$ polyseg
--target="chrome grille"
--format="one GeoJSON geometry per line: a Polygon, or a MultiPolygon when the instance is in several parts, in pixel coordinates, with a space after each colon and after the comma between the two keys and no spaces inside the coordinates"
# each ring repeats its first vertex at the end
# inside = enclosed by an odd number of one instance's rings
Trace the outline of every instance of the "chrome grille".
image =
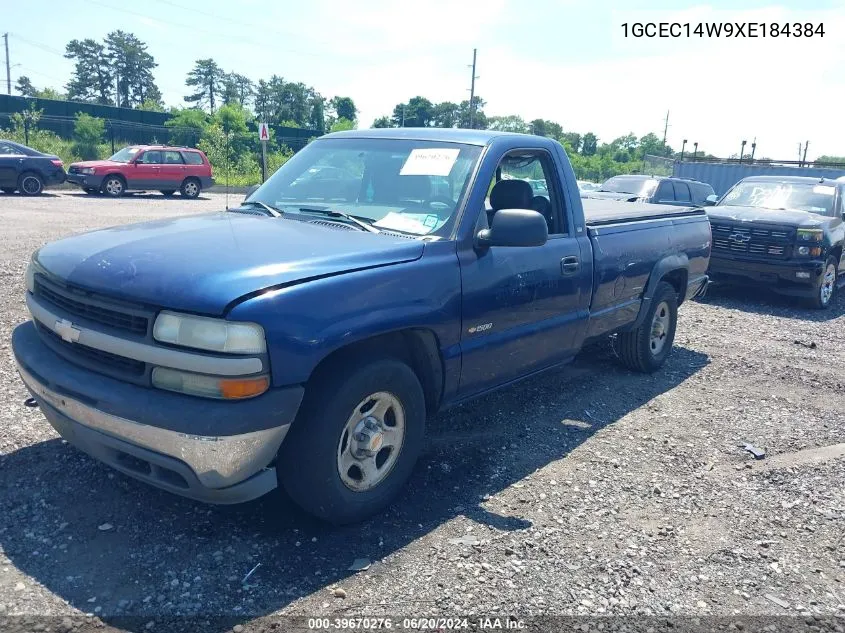
{"type": "Polygon", "coordinates": [[[112,307],[106,307],[106,302],[91,298],[89,294],[80,292],[76,293],[67,288],[63,288],[56,284],[46,282],[41,276],[36,276],[35,285],[35,295],[72,315],[87,319],[119,330],[139,335],[146,335],[149,325],[149,317],[135,313],[129,308],[122,310],[116,305],[112,307]]]}
{"type": "Polygon", "coordinates": [[[38,322],[37,329],[48,342],[52,344],[55,350],[73,362],[79,362],[94,370],[108,375],[121,374],[132,376],[142,376],[146,369],[145,363],[85,346],[78,343],[69,343],[65,341],[53,331],[38,322]]]}
{"type": "Polygon", "coordinates": [[[766,259],[785,259],[791,254],[791,245],[794,239],[794,230],[784,227],[766,228],[739,223],[711,222],[711,229],[713,241],[712,248],[713,252],[726,252],[749,255],[766,259]]]}

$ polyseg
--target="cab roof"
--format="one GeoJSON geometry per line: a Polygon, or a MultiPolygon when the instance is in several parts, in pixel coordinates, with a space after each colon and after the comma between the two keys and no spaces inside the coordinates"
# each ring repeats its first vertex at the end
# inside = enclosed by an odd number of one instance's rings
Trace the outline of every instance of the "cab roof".
{"type": "MultiPolygon", "coordinates": [[[[523,137],[530,135],[488,130],[445,128],[373,128],[375,129],[354,130],[331,133],[319,138],[373,138],[460,143],[483,146],[489,144],[493,139],[504,136],[523,137]]],[[[545,137],[535,137],[541,139],[545,137]]]]}

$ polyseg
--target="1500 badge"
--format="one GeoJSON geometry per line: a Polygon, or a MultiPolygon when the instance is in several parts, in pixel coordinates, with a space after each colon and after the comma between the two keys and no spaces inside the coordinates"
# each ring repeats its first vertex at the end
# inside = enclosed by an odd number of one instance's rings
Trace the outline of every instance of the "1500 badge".
{"type": "Polygon", "coordinates": [[[472,334],[487,331],[493,327],[493,323],[487,323],[476,326],[468,328],[468,333],[472,334]]]}

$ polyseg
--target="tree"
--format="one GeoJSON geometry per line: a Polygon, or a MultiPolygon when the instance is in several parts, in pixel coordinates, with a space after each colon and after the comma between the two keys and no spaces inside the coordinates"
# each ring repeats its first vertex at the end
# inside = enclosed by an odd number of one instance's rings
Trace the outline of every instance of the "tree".
{"type": "Polygon", "coordinates": [[[226,74],[223,80],[223,102],[227,104],[236,103],[242,107],[246,107],[254,94],[255,90],[254,83],[246,76],[233,72],[226,74]]]}
{"type": "Polygon", "coordinates": [[[579,152],[582,146],[582,137],[579,133],[571,132],[566,132],[568,133],[563,133],[558,137],[561,142],[567,145],[571,148],[572,152],[579,152]]]}
{"type": "Polygon", "coordinates": [[[27,97],[36,97],[36,90],[31,81],[27,76],[20,76],[17,81],[16,89],[22,96],[27,97]]]}
{"type": "Polygon", "coordinates": [[[346,119],[350,121],[355,121],[357,118],[357,109],[353,100],[349,97],[344,97],[336,96],[331,99],[329,103],[334,115],[338,119],[346,119]]]}
{"type": "Polygon", "coordinates": [[[66,45],[65,58],[75,60],[74,71],[71,80],[66,86],[69,100],[91,101],[105,105],[113,103],[112,97],[114,88],[113,74],[105,46],[89,38],[82,40],[73,40],[66,45]]]}
{"type": "Polygon", "coordinates": [[[339,118],[333,124],[330,129],[330,132],[335,132],[342,131],[351,130],[355,129],[355,123],[349,119],[343,118],[339,118]]]}
{"type": "Polygon", "coordinates": [[[146,101],[160,103],[162,95],[154,80],[153,71],[158,65],[147,51],[147,46],[133,34],[118,30],[108,34],[105,39],[106,58],[117,81],[117,93],[115,102],[118,107],[139,107],[146,101]]]}
{"type": "Polygon", "coordinates": [[[421,96],[416,96],[411,99],[405,104],[397,104],[394,108],[392,118],[397,127],[427,127],[431,124],[434,113],[434,107],[431,101],[421,96]]]}
{"type": "Polygon", "coordinates": [[[432,126],[442,128],[454,128],[458,124],[460,112],[460,106],[452,102],[442,102],[435,105],[433,111],[432,126]]]}
{"type": "Polygon", "coordinates": [[[212,58],[196,60],[193,70],[189,71],[185,84],[190,87],[196,88],[195,92],[184,97],[185,102],[194,103],[199,107],[208,105],[210,112],[214,113],[223,91],[224,72],[212,58]]]}
{"type": "Polygon", "coordinates": [[[649,133],[639,138],[638,150],[638,154],[641,159],[644,155],[666,156],[666,147],[661,139],[654,133],[649,133]]]}
{"type": "Polygon", "coordinates": [[[477,95],[473,97],[473,104],[474,108],[471,111],[469,99],[462,101],[459,106],[458,121],[458,127],[466,129],[486,129],[488,124],[486,116],[483,111],[483,108],[486,104],[481,97],[477,95]]]}
{"type": "Polygon", "coordinates": [[[309,120],[309,127],[317,131],[321,134],[325,132],[326,126],[325,105],[325,99],[321,96],[317,94],[312,99],[311,112],[309,120]]]}
{"type": "Polygon", "coordinates": [[[164,112],[164,108],[160,101],[155,101],[151,99],[146,99],[144,102],[137,106],[138,111],[139,110],[155,112],[164,112]]]}
{"type": "Polygon", "coordinates": [[[255,99],[255,113],[261,120],[278,125],[288,125],[292,122],[295,127],[305,128],[311,126],[311,118],[316,100],[323,98],[313,89],[302,83],[286,82],[282,77],[275,75],[268,81],[260,80],[257,85],[255,99]]]}
{"type": "Polygon", "coordinates": [[[598,140],[595,134],[588,132],[583,136],[581,146],[581,153],[585,156],[591,156],[596,154],[598,140]]]}
{"type": "Polygon", "coordinates": [[[841,156],[821,155],[816,159],[815,163],[820,164],[845,164],[845,157],[841,156]]]}
{"type": "Polygon", "coordinates": [[[172,111],[173,116],[165,122],[165,126],[170,129],[170,144],[184,146],[196,146],[209,124],[209,117],[204,111],[191,108],[172,111]]]}
{"type": "Polygon", "coordinates": [[[488,129],[499,131],[515,132],[522,133],[528,133],[530,128],[528,124],[518,115],[506,115],[508,116],[490,117],[488,120],[488,129]]]}
{"type": "Polygon", "coordinates": [[[383,116],[375,119],[371,127],[376,129],[381,128],[388,128],[395,127],[391,118],[387,116],[383,116]]]}
{"type": "Polygon", "coordinates": [[[102,142],[105,131],[105,124],[103,120],[99,118],[93,117],[85,113],[76,113],[73,136],[75,141],[73,151],[85,160],[92,160],[99,157],[99,144],[102,142]]]}

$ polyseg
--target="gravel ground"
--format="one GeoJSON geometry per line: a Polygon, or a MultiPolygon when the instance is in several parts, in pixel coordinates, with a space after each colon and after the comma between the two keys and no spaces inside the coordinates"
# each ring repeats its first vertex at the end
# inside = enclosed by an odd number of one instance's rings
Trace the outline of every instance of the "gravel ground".
{"type": "Polygon", "coordinates": [[[0,399],[0,616],[53,615],[57,630],[71,630],[74,615],[135,616],[118,626],[132,630],[161,630],[168,617],[180,615],[229,616],[234,619],[205,621],[206,630],[224,630],[239,622],[254,631],[271,615],[346,617],[358,615],[451,616],[468,614],[602,616],[801,616],[799,621],[845,628],[845,414],[845,291],[827,313],[806,310],[777,297],[719,288],[682,308],[673,356],[661,371],[648,377],[620,369],[608,344],[590,347],[575,364],[446,412],[431,422],[429,444],[403,497],[383,515],[356,526],[332,529],[301,514],[280,492],[239,507],[211,507],[160,492],[106,468],[60,441],[38,410],[23,406],[26,394],[12,363],[9,341],[13,327],[25,319],[23,275],[30,252],[47,241],[98,227],[223,208],[224,196],[211,193],[198,202],[138,195],[116,201],[63,192],[38,198],[0,197],[0,399]],[[748,442],[767,451],[767,459],[756,461],[739,446],[748,442]],[[364,572],[347,569],[359,557],[372,562],[364,572]]]}

